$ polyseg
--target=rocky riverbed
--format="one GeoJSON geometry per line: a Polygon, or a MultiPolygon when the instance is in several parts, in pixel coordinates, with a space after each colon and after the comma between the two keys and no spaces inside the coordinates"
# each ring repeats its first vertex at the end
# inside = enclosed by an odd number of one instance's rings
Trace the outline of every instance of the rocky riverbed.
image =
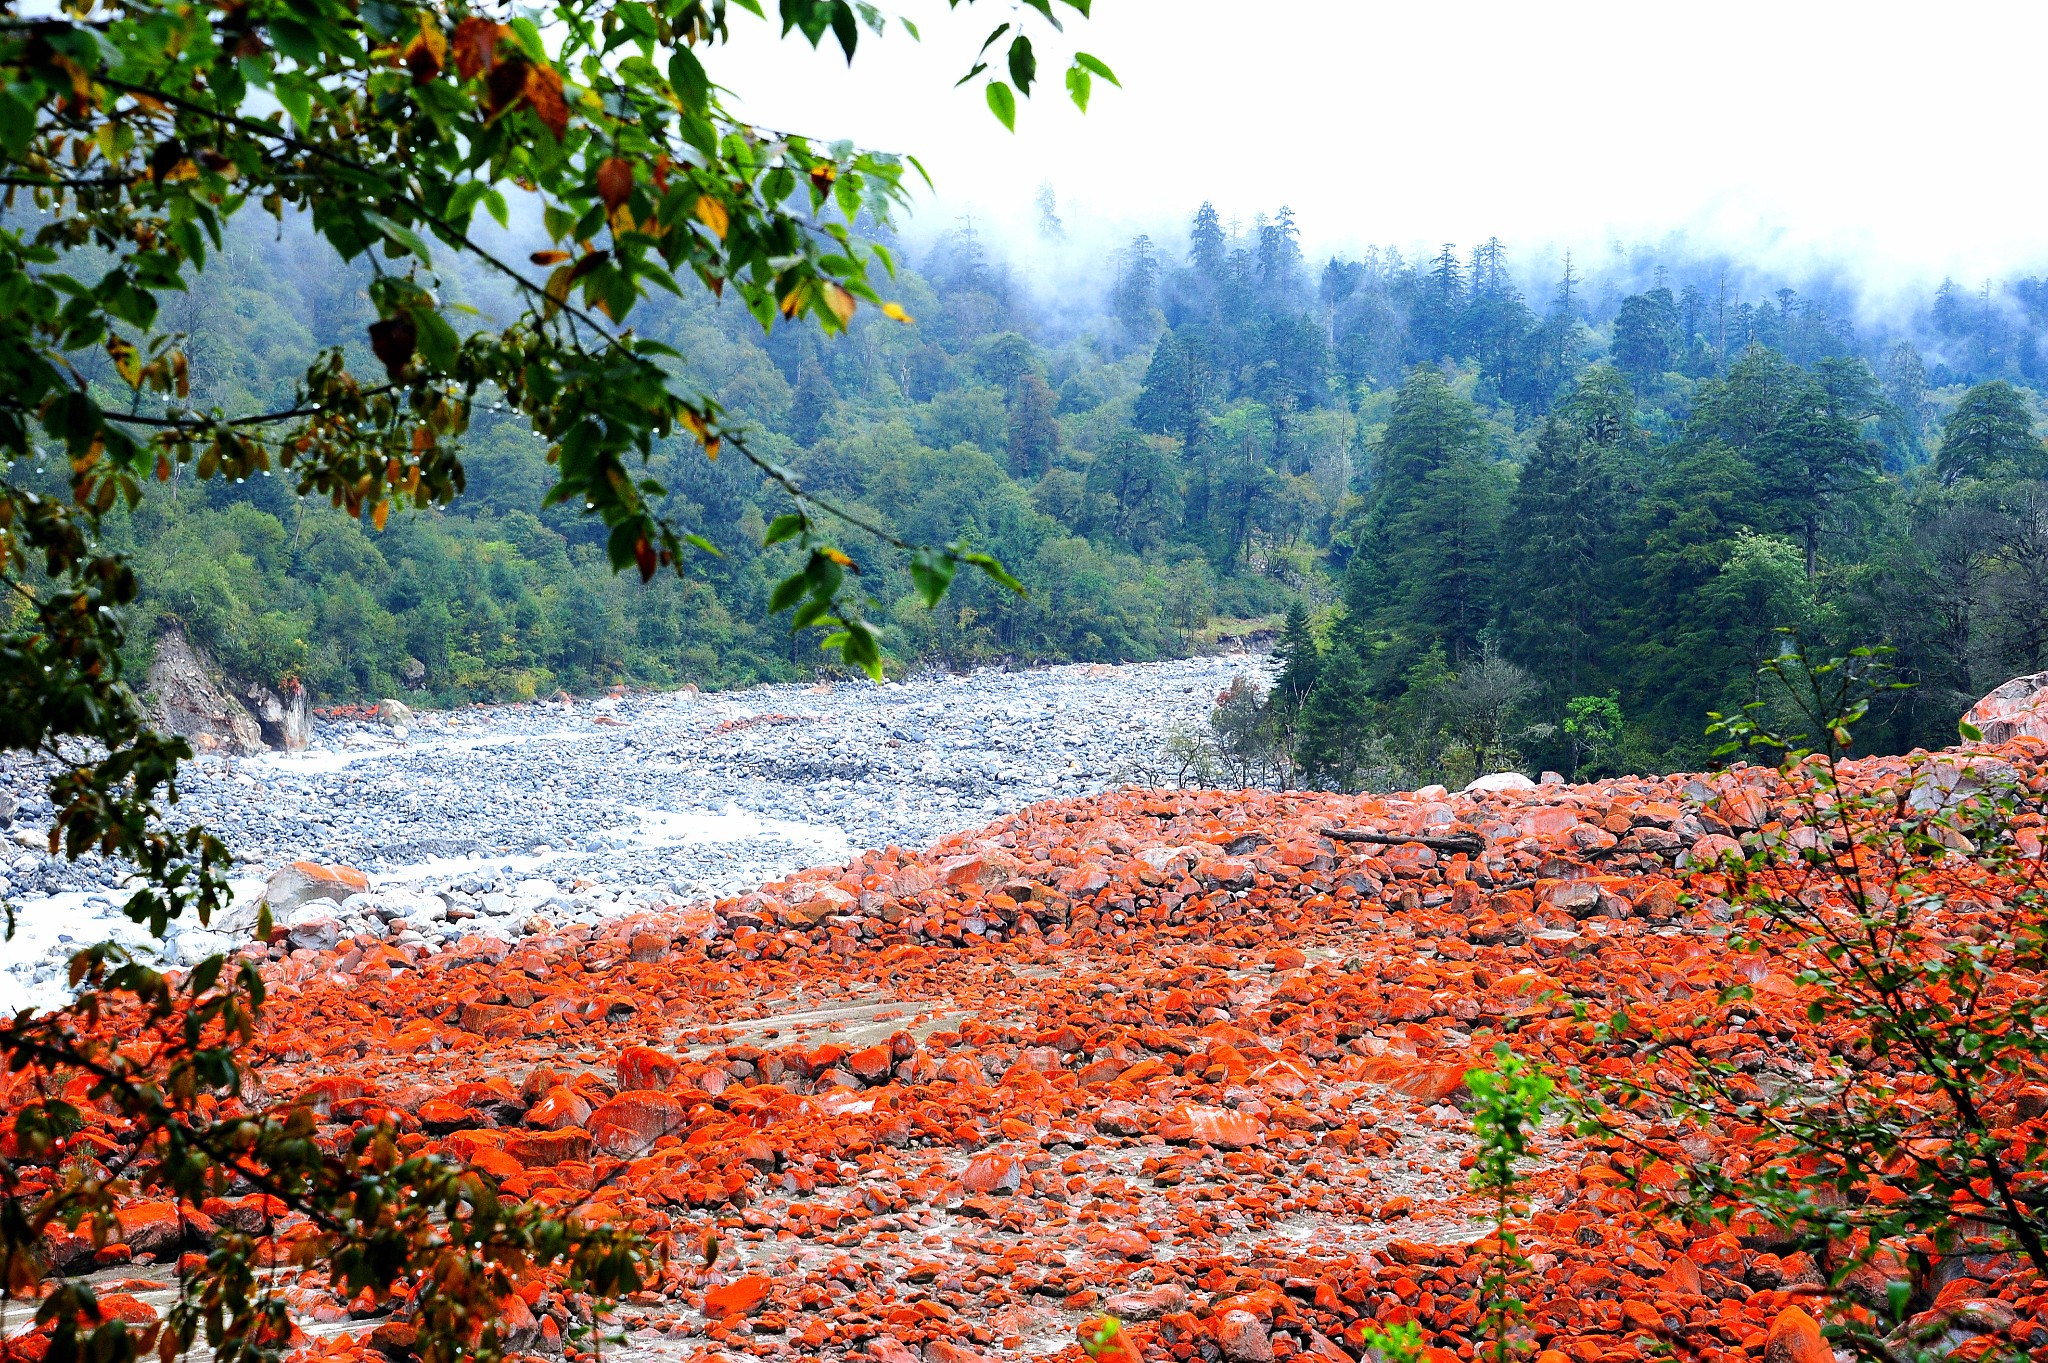
{"type": "MultiPolygon", "coordinates": [[[[304,910],[306,946],[405,920],[400,939],[435,946],[474,933],[505,937],[732,894],[802,866],[839,863],[863,848],[917,847],[1040,800],[1086,795],[1121,783],[1157,781],[1168,731],[1202,722],[1217,692],[1239,674],[1264,675],[1264,658],[1238,655],[1116,667],[1093,665],[922,677],[899,683],[766,686],[722,694],[674,693],[419,713],[403,738],[384,725],[352,720],[320,721],[307,753],[196,760],[183,775],[180,815],[220,832],[236,855],[238,903],[250,905],[277,869],[296,860],[360,868],[370,883],[361,897],[304,910]]],[[[122,867],[90,860],[73,864],[46,855],[49,806],[32,763],[0,767],[0,788],[15,801],[4,887],[20,918],[14,940],[0,947],[0,1010],[57,1001],[66,958],[79,945],[115,934],[143,946],[147,938],[120,918],[122,867]]],[[[232,944],[234,935],[185,925],[164,948],[172,963],[190,962],[232,944]]]]}

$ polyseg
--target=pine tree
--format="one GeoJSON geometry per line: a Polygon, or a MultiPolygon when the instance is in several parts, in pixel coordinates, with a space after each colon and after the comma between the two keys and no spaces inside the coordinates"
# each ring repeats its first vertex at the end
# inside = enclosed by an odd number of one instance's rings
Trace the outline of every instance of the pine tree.
{"type": "Polygon", "coordinates": [[[1321,656],[1311,629],[1309,612],[1303,601],[1297,600],[1289,604],[1281,638],[1274,652],[1282,666],[1271,693],[1273,704],[1291,715],[1303,705],[1314,688],[1320,670],[1321,656]]]}
{"type": "Polygon", "coordinates": [[[1790,535],[1801,544],[1810,575],[1817,570],[1820,537],[1831,515],[1861,486],[1881,462],[1879,449],[1861,436],[1861,419],[1875,408],[1875,383],[1859,360],[1850,365],[1824,364],[1825,382],[1772,351],[1753,345],[1722,379],[1700,384],[1687,430],[1690,440],[1723,442],[1742,456],[1756,473],[1759,498],[1754,524],[1790,535]]]}
{"type": "Polygon", "coordinates": [[[1296,762],[1311,785],[1339,789],[1354,789],[1366,771],[1371,753],[1375,710],[1360,640],[1355,631],[1340,624],[1327,654],[1319,662],[1316,679],[1296,718],[1296,762]]]}
{"type": "Polygon", "coordinates": [[[1668,288],[1659,288],[1623,299],[1615,324],[1611,352],[1615,365],[1641,389],[1672,369],[1680,351],[1679,320],[1676,302],[1668,288]]]}
{"type": "Polygon", "coordinates": [[[1152,338],[1156,316],[1159,269],[1150,238],[1141,234],[1133,240],[1120,256],[1118,277],[1112,290],[1111,305],[1124,345],[1141,346],[1152,338]]]}
{"type": "Polygon", "coordinates": [[[1022,374],[1016,384],[1010,410],[1008,449],[1011,471],[1019,478],[1038,478],[1049,470],[1060,443],[1060,432],[1056,417],[1057,400],[1046,381],[1034,368],[1022,374]]]}
{"type": "Polygon", "coordinates": [[[1040,237],[1048,241],[1058,242],[1067,239],[1063,222],[1058,214],[1056,196],[1052,184],[1048,181],[1041,183],[1037,193],[1036,206],[1039,214],[1037,228],[1040,237]]]}
{"type": "Polygon", "coordinates": [[[1936,474],[1944,485],[1952,486],[1968,479],[1989,480],[2014,477],[2037,479],[2048,474],[2048,451],[2033,433],[2031,415],[2021,394],[2002,379],[1971,387],[1944,423],[1942,441],[1936,462],[1936,474]]]}
{"type": "Polygon", "coordinates": [[[1199,442],[1211,387],[1203,337],[1196,328],[1166,331],[1156,344],[1134,406],[1132,423],[1141,431],[1174,436],[1182,440],[1184,453],[1191,456],[1199,442]]]}
{"type": "Polygon", "coordinates": [[[1443,466],[1434,469],[1423,479],[1422,494],[1392,525],[1389,550],[1403,564],[1405,624],[1425,641],[1442,646],[1456,667],[1479,654],[1482,633],[1491,622],[1498,539],[1509,491],[1508,471],[1482,453],[1468,448],[1457,450],[1443,466]]]}
{"type": "Polygon", "coordinates": [[[1452,244],[1446,243],[1432,264],[1431,271],[1424,280],[1410,318],[1411,351],[1417,360],[1434,361],[1457,357],[1459,324],[1465,308],[1465,289],[1461,266],[1452,244]]]}
{"type": "Polygon", "coordinates": [[[1397,623],[1415,571],[1394,542],[1397,529],[1427,494],[1430,475],[1482,447],[1482,428],[1472,401],[1453,390],[1434,366],[1422,365],[1411,370],[1396,399],[1387,424],[1373,450],[1369,510],[1346,576],[1346,595],[1359,621],[1397,623]]]}
{"type": "Polygon", "coordinates": [[[1212,280],[1221,274],[1227,250],[1227,242],[1218,213],[1210,202],[1204,202],[1196,213],[1190,232],[1190,265],[1200,275],[1212,280]]]}
{"type": "Polygon", "coordinates": [[[1919,351],[1910,341],[1900,340],[1886,356],[1882,380],[1884,397],[1889,408],[1880,418],[1880,439],[1887,451],[1887,468],[1893,472],[1900,472],[1924,462],[1926,426],[1929,412],[1927,371],[1919,351]]]}
{"type": "Polygon", "coordinates": [[[1522,470],[1506,518],[1497,594],[1500,623],[1510,656],[1532,670],[1555,695],[1570,696],[1586,690],[1599,669],[1597,653],[1604,621],[1607,568],[1615,541],[1615,498],[1611,472],[1598,447],[1560,414],[1546,421],[1522,470]]]}

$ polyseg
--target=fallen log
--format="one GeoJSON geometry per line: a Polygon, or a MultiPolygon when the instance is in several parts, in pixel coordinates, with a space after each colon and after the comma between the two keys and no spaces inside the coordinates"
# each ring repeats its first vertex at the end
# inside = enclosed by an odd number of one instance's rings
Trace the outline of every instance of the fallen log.
{"type": "Polygon", "coordinates": [[[1415,834],[1385,834],[1368,831],[1336,828],[1319,829],[1321,835],[1340,842],[1393,846],[1415,843],[1439,851],[1458,853],[1477,854],[1484,851],[1486,841],[1477,834],[1467,833],[1438,836],[1415,834]]]}

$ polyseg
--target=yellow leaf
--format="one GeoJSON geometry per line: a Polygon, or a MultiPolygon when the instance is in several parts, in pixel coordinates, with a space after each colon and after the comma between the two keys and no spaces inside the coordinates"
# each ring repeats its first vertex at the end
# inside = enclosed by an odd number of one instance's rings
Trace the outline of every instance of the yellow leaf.
{"type": "Polygon", "coordinates": [[[702,442],[708,458],[712,461],[716,461],[720,452],[720,440],[716,437],[712,437],[702,442]]]}
{"type": "Polygon", "coordinates": [[[881,307],[885,316],[904,324],[911,324],[915,320],[900,305],[894,302],[884,302],[881,307]]]}
{"type": "Polygon", "coordinates": [[[849,568],[855,566],[853,560],[842,552],[830,546],[826,546],[820,550],[823,555],[839,566],[849,568]]]}
{"type": "Polygon", "coordinates": [[[388,498],[380,500],[374,505],[371,516],[374,527],[379,531],[384,530],[388,517],[391,503],[388,498]]]}
{"type": "Polygon", "coordinates": [[[139,383],[141,369],[137,349],[132,343],[118,336],[112,336],[106,343],[106,348],[123,380],[132,387],[139,383]]]}
{"type": "Polygon", "coordinates": [[[823,287],[826,302],[842,327],[850,324],[857,306],[856,300],[849,292],[839,285],[827,282],[823,287]]]}
{"type": "Polygon", "coordinates": [[[724,205],[707,195],[700,195],[696,203],[694,211],[697,218],[713,231],[722,242],[726,237],[730,226],[729,215],[724,205]]]}

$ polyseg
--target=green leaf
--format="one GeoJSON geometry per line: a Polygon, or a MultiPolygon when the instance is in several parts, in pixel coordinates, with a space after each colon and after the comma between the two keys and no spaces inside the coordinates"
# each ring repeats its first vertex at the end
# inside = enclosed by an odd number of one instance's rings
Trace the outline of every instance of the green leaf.
{"type": "Polygon", "coordinates": [[[978,50],[977,57],[987,53],[988,49],[1002,36],[1011,29],[1011,25],[1006,22],[996,27],[988,36],[978,50]]]}
{"type": "Polygon", "coordinates": [[[1958,722],[1958,732],[1965,742],[1981,742],[1984,736],[1981,729],[1964,718],[1958,722]]]}
{"type": "Polygon", "coordinates": [[[1006,83],[998,80],[989,82],[986,91],[986,99],[989,109],[1008,131],[1014,132],[1016,107],[1013,93],[1006,83]]]}
{"type": "Polygon", "coordinates": [[[957,571],[958,562],[948,554],[928,548],[919,548],[912,557],[909,570],[914,585],[927,609],[936,607],[945,595],[957,571]]]}
{"type": "Polygon", "coordinates": [[[415,324],[417,350],[432,368],[445,372],[454,368],[460,343],[456,332],[437,308],[422,305],[407,309],[415,324]]]}
{"type": "Polygon", "coordinates": [[[698,59],[689,48],[678,46],[672,54],[669,63],[669,78],[672,85],[687,107],[701,113],[708,107],[710,83],[708,76],[698,59]]]}
{"type": "Polygon", "coordinates": [[[1086,113],[1092,93],[1092,78],[1089,72],[1077,64],[1069,67],[1065,75],[1065,84],[1072,101],[1081,112],[1086,113]]]}
{"type": "Polygon", "coordinates": [[[1022,584],[1010,574],[997,559],[990,555],[976,552],[964,552],[958,554],[959,561],[978,568],[993,580],[1020,596],[1028,595],[1022,584]]]}
{"type": "Polygon", "coordinates": [[[4,148],[10,158],[19,156],[26,148],[33,135],[34,127],[34,110],[19,98],[12,88],[0,88],[0,148],[4,148]]]}
{"type": "Polygon", "coordinates": [[[774,614],[789,608],[805,595],[807,586],[803,573],[796,573],[782,580],[773,591],[768,603],[769,613],[774,614]]]}
{"type": "Polygon", "coordinates": [[[1076,64],[1085,68],[1097,76],[1120,88],[1121,84],[1111,69],[1099,59],[1086,52],[1076,52],[1073,60],[1076,64]]]}
{"type": "Polygon", "coordinates": [[[540,30],[531,18],[524,16],[516,16],[510,20],[508,25],[515,39],[527,57],[536,62],[547,62],[547,53],[540,30]]]}
{"type": "Polygon", "coordinates": [[[795,537],[808,527],[807,517],[799,513],[785,513],[777,517],[768,527],[762,542],[764,548],[769,547],[795,537]]]}
{"type": "Polygon", "coordinates": [[[280,17],[270,20],[269,33],[272,41],[280,52],[303,66],[311,66],[319,63],[323,55],[321,45],[311,29],[294,20],[280,17]]]}
{"type": "Polygon", "coordinates": [[[1007,64],[1010,75],[1021,95],[1028,97],[1033,83],[1036,78],[1037,64],[1030,37],[1020,34],[1010,45],[1007,58],[1007,64]]]}
{"type": "Polygon", "coordinates": [[[364,215],[387,239],[414,255],[431,268],[432,264],[431,254],[424,241],[416,232],[374,211],[366,211],[364,215]]]}
{"type": "Polygon", "coordinates": [[[311,124],[312,91],[309,83],[292,76],[285,76],[274,82],[272,92],[298,128],[302,130],[311,124]]]}

